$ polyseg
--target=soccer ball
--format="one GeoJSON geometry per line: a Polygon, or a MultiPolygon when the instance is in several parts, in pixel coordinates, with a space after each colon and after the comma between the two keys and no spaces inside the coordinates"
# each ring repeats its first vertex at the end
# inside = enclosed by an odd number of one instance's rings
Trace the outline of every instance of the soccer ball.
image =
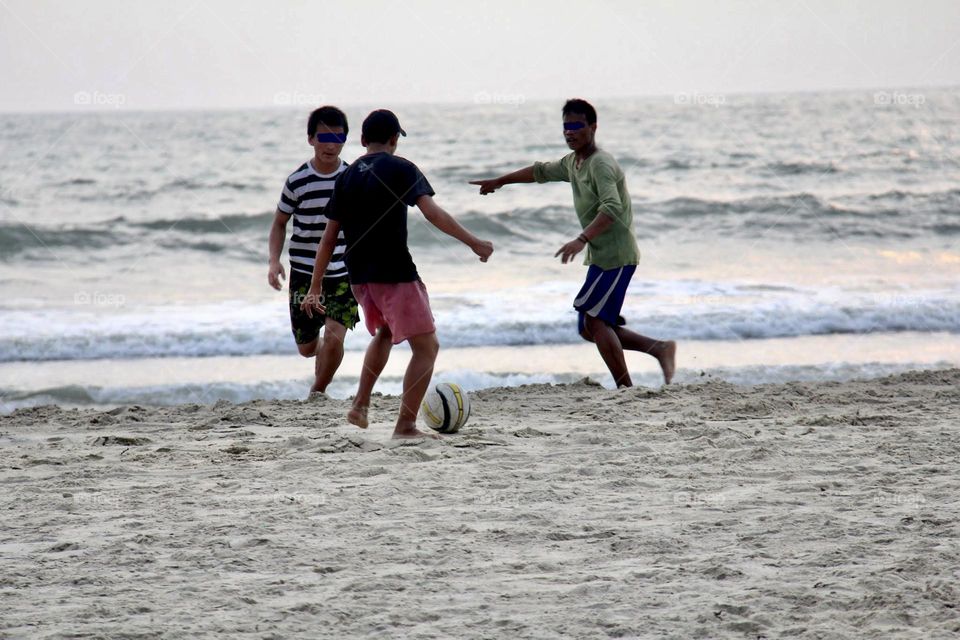
{"type": "Polygon", "coordinates": [[[470,414],[470,402],[467,393],[454,383],[439,383],[428,391],[421,405],[420,414],[427,426],[441,433],[455,433],[466,424],[470,414]]]}

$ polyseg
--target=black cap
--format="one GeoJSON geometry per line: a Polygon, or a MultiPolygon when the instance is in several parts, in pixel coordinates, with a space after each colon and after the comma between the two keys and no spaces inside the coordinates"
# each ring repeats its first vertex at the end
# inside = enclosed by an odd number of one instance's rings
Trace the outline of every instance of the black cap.
{"type": "Polygon", "coordinates": [[[362,136],[367,142],[380,143],[385,143],[392,137],[398,133],[406,137],[406,133],[401,127],[397,116],[391,111],[384,109],[378,109],[369,114],[362,124],[362,136]]]}

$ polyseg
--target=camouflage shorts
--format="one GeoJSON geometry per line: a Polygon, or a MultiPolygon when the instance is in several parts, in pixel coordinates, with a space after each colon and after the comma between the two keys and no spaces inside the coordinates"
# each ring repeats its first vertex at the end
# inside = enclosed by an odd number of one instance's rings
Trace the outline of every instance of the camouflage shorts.
{"type": "Polygon", "coordinates": [[[325,314],[316,315],[312,318],[300,309],[300,304],[307,297],[311,280],[310,276],[296,272],[291,272],[289,287],[289,307],[292,332],[297,344],[307,344],[316,339],[327,318],[342,324],[348,329],[353,329],[359,320],[358,304],[353,295],[347,279],[324,279],[323,284],[323,297],[322,302],[326,308],[325,314]]]}

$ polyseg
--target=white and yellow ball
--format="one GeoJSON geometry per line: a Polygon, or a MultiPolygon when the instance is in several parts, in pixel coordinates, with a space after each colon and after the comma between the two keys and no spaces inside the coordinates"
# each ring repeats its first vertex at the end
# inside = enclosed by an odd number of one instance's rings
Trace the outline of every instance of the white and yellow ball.
{"type": "Polygon", "coordinates": [[[427,426],[441,433],[455,433],[466,424],[470,414],[470,402],[467,393],[456,384],[443,382],[436,385],[428,391],[421,405],[420,414],[427,426]]]}

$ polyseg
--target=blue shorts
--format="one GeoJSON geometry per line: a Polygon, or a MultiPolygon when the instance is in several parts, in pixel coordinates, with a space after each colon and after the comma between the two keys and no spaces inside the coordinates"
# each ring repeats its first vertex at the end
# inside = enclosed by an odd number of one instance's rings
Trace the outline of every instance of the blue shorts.
{"type": "Polygon", "coordinates": [[[574,307],[578,312],[578,331],[583,332],[585,325],[585,316],[598,317],[612,327],[624,324],[620,314],[628,286],[636,269],[636,265],[627,265],[609,270],[603,270],[594,265],[590,265],[588,271],[585,282],[574,302],[574,307]]]}

